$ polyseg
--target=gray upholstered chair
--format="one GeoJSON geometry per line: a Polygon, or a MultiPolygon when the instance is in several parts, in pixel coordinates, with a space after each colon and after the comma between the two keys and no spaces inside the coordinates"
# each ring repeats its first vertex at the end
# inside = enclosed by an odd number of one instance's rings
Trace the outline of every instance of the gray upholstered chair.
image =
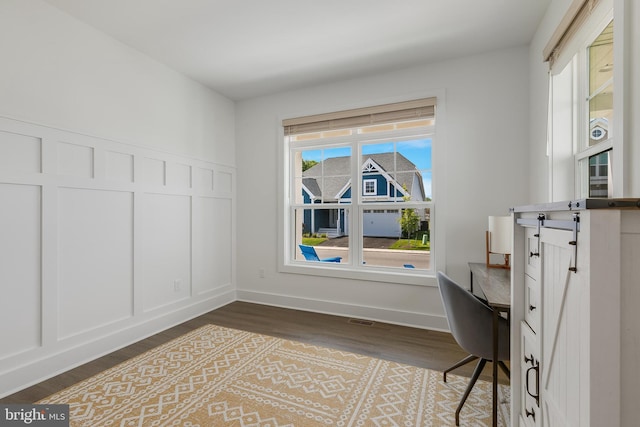
{"type": "MultiPolygon", "coordinates": [[[[456,341],[469,355],[445,371],[443,377],[445,383],[447,373],[474,360],[479,359],[471,379],[455,413],[455,423],[459,426],[459,414],[468,396],[487,362],[493,359],[493,309],[484,303],[443,273],[438,271],[437,276],[438,284],[450,330],[456,341]]],[[[510,349],[509,322],[502,317],[499,319],[498,364],[509,378],[509,371],[503,361],[510,358],[510,349]]]]}

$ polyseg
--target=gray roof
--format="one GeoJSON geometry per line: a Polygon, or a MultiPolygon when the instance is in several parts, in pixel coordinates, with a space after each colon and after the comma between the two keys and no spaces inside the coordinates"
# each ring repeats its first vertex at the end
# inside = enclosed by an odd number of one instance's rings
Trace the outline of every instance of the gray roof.
{"type": "MultiPolygon", "coordinates": [[[[303,183],[310,192],[317,198],[323,197],[325,201],[336,201],[336,196],[346,186],[350,179],[350,156],[328,158],[303,172],[303,183]]],[[[414,177],[417,173],[420,187],[422,187],[422,181],[420,173],[412,162],[399,153],[395,153],[395,166],[394,162],[394,153],[383,153],[379,154],[362,155],[362,166],[369,159],[376,163],[379,167],[393,178],[400,186],[404,186],[410,194],[424,194],[424,188],[416,189],[412,188],[414,183],[414,177]]]]}

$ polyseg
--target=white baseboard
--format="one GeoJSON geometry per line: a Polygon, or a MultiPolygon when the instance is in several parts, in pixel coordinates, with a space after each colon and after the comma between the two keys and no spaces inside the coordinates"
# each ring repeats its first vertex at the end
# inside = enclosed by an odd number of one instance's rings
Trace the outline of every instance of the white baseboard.
{"type": "Polygon", "coordinates": [[[341,303],[333,301],[324,301],[276,294],[237,290],[237,299],[240,301],[256,303],[280,307],[355,318],[359,318],[417,328],[449,332],[446,316],[421,313],[392,310],[373,307],[341,303]]]}
{"type": "Polygon", "coordinates": [[[48,354],[36,360],[31,361],[15,369],[0,373],[0,398],[4,397],[36,384],[95,359],[122,348],[179,324],[228,304],[236,300],[235,291],[232,289],[210,298],[159,316],[117,330],[75,347],[65,348],[54,354],[48,354]]]}
{"type": "Polygon", "coordinates": [[[249,291],[229,290],[211,298],[157,317],[126,327],[71,348],[66,348],[54,354],[49,354],[10,371],[0,373],[0,398],[11,394],[38,383],[162,331],[237,300],[241,301],[334,315],[364,319],[411,327],[440,331],[448,331],[447,317],[421,313],[400,311],[328,301],[249,291]]]}

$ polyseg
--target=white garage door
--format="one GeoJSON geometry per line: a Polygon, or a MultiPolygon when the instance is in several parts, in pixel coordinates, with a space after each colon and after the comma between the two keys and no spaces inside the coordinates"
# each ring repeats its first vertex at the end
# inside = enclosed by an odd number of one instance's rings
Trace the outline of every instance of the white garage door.
{"type": "Polygon", "coordinates": [[[401,228],[398,219],[400,214],[398,210],[372,210],[363,212],[363,235],[369,237],[390,237],[399,238],[401,234],[401,228]]]}

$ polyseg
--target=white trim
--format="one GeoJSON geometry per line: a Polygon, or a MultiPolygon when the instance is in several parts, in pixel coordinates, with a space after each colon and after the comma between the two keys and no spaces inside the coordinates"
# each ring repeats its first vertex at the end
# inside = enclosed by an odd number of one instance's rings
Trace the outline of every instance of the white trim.
{"type": "Polygon", "coordinates": [[[309,196],[309,197],[312,202],[318,198],[309,190],[307,186],[302,183],[301,184],[302,190],[306,192],[309,196]]]}
{"type": "MultiPolygon", "coordinates": [[[[341,278],[423,286],[437,286],[434,273],[441,270],[446,272],[446,221],[437,221],[437,211],[433,203],[446,204],[445,173],[439,165],[446,165],[446,90],[436,89],[427,92],[419,93],[411,93],[380,99],[372,99],[352,104],[344,104],[322,109],[282,112],[274,116],[274,125],[277,130],[277,173],[278,185],[282,190],[278,191],[277,208],[277,271],[282,273],[305,274],[341,278]],[[296,248],[294,242],[282,236],[293,233],[295,225],[290,222],[289,199],[292,195],[283,188],[291,179],[290,145],[285,136],[282,124],[283,119],[323,113],[329,111],[336,111],[429,97],[437,97],[435,119],[437,135],[431,127],[427,128],[433,142],[432,149],[432,167],[431,224],[435,224],[431,231],[430,238],[435,251],[431,252],[431,271],[417,270],[409,272],[399,268],[397,272],[390,269],[379,271],[370,266],[365,270],[351,268],[347,265],[315,266],[308,263],[290,263],[289,260],[294,258],[296,248]],[[437,191],[437,187],[441,188],[442,192],[437,191]]],[[[349,215],[348,229],[353,230],[360,226],[361,212],[356,215],[349,215]]],[[[354,247],[363,245],[359,233],[352,236],[352,246],[349,259],[354,260],[354,247]]],[[[317,141],[305,141],[296,144],[296,148],[302,149],[317,145],[317,141]]],[[[337,145],[353,140],[353,136],[331,139],[332,144],[337,145]]],[[[352,162],[356,162],[354,170],[358,171],[357,158],[362,158],[360,153],[352,154],[352,162]]],[[[410,132],[401,133],[393,139],[398,141],[406,137],[410,132]]],[[[370,140],[385,138],[390,135],[380,133],[370,140]]]]}
{"type": "Polygon", "coordinates": [[[113,144],[118,145],[129,151],[132,147],[141,150],[150,150],[154,152],[162,154],[169,157],[177,157],[190,160],[197,162],[204,162],[223,167],[236,170],[236,166],[229,164],[219,162],[199,156],[184,154],[175,151],[159,148],[149,145],[124,140],[118,140],[107,137],[99,136],[95,134],[72,130],[67,128],[36,121],[19,118],[9,115],[0,115],[0,126],[14,126],[18,128],[29,128],[29,126],[35,126],[44,129],[48,129],[48,133],[57,134],[61,132],[64,134],[69,133],[76,135],[78,137],[85,137],[96,140],[100,140],[108,144],[113,144]]]}
{"type": "MultiPolygon", "coordinates": [[[[630,155],[629,156],[630,145],[627,140],[629,126],[625,126],[625,121],[629,114],[630,108],[625,112],[625,106],[631,105],[632,92],[630,88],[630,61],[625,61],[625,58],[631,58],[631,53],[627,52],[627,32],[627,24],[631,25],[630,18],[625,19],[625,0],[613,0],[614,38],[614,86],[615,90],[614,97],[614,105],[615,119],[612,125],[615,142],[615,147],[611,156],[613,188],[613,197],[619,198],[628,196],[626,189],[629,187],[628,178],[631,172],[630,155]]],[[[634,120],[629,120],[630,125],[634,120]]],[[[609,134],[613,131],[608,129],[609,134]]]]}
{"type": "MultiPolygon", "coordinates": [[[[622,11],[618,7],[622,7],[624,0],[615,0],[615,10],[613,0],[602,0],[588,19],[565,47],[560,57],[554,64],[551,70],[549,98],[553,95],[551,85],[554,77],[565,71],[565,67],[572,66],[572,121],[571,126],[573,150],[573,196],[578,198],[587,197],[589,189],[588,176],[584,160],[596,154],[612,149],[610,177],[612,184],[609,190],[614,190],[610,197],[624,197],[625,179],[624,109],[625,99],[629,95],[623,92],[624,57],[623,52],[624,31],[624,19],[621,15],[622,11]],[[589,95],[589,76],[587,54],[587,49],[612,20],[614,21],[614,74],[613,78],[614,96],[614,119],[607,129],[609,138],[588,146],[590,136],[589,95]]],[[[553,195],[559,191],[562,195],[562,189],[555,189],[554,151],[569,141],[554,141],[552,137],[549,146],[551,153],[549,160],[549,195],[551,200],[559,200],[553,195]]],[[[548,125],[553,135],[554,112],[550,111],[548,118],[548,125]]],[[[565,184],[569,188],[570,182],[565,184]]]]}
{"type": "Polygon", "coordinates": [[[94,340],[86,342],[71,348],[64,348],[54,354],[44,356],[39,359],[30,361],[10,371],[2,373],[1,378],[0,398],[7,396],[48,379],[134,343],[233,302],[237,301],[235,287],[210,298],[185,307],[180,307],[170,312],[160,311],[154,318],[148,319],[144,322],[114,331],[107,335],[96,336],[94,340]]]}
{"type": "Polygon", "coordinates": [[[342,187],[334,197],[338,204],[339,203],[344,203],[348,199],[350,204],[352,198],[350,197],[342,200],[342,196],[351,188],[351,179],[349,179],[346,184],[342,187]]]}
{"type": "Polygon", "coordinates": [[[370,196],[372,195],[377,196],[377,180],[375,179],[369,179],[363,178],[363,190],[362,195],[365,196],[370,196]],[[367,186],[368,182],[373,184],[373,191],[368,191],[367,186]]]}

